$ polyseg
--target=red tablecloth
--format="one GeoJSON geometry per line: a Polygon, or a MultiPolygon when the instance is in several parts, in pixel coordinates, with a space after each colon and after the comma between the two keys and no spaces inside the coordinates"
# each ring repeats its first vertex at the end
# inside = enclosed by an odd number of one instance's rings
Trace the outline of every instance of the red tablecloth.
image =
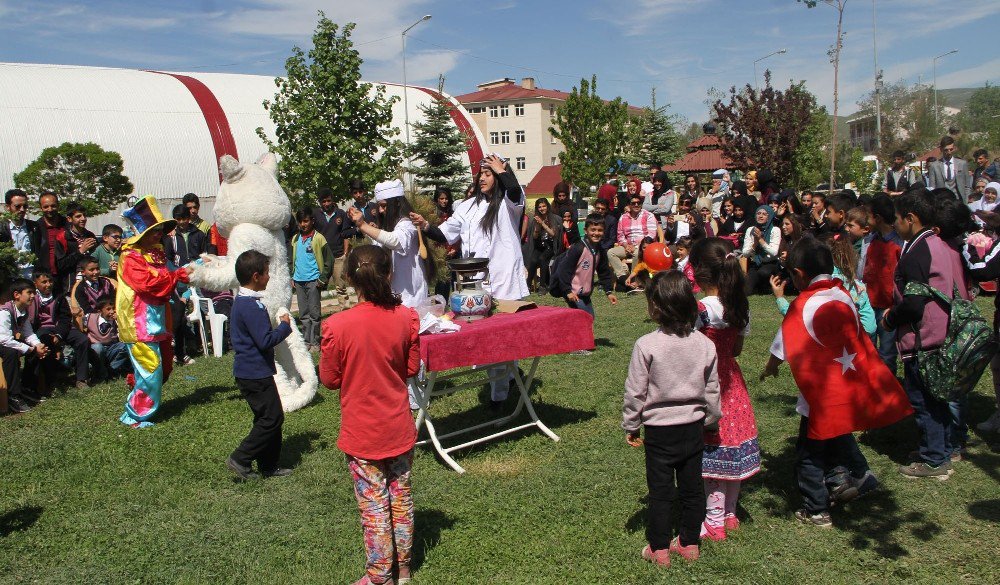
{"type": "Polygon", "coordinates": [[[593,320],[584,310],[543,306],[511,314],[496,314],[490,317],[469,323],[460,323],[462,330],[452,333],[419,336],[421,357],[428,371],[439,371],[480,364],[489,364],[568,352],[594,349],[593,320]]]}

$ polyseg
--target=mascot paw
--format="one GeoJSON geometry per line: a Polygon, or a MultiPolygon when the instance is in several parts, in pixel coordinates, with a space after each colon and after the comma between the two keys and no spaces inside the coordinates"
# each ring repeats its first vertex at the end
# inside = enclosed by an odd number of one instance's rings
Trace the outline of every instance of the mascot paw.
{"type": "Polygon", "coordinates": [[[200,264],[204,266],[208,266],[219,261],[219,257],[215,255],[211,254],[204,253],[200,255],[200,264]]]}

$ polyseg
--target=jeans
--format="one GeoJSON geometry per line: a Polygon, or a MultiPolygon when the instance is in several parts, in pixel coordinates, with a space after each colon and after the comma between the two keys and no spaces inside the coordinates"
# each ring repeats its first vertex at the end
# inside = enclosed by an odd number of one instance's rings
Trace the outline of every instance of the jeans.
{"type": "Polygon", "coordinates": [[[887,330],[882,326],[882,320],[885,313],[888,309],[874,309],[876,322],[876,335],[878,342],[876,345],[880,359],[883,361],[894,375],[897,370],[897,360],[898,352],[895,341],[896,338],[895,331],[887,330]]]}
{"type": "Polygon", "coordinates": [[[118,341],[106,345],[101,343],[92,343],[90,349],[93,362],[96,370],[95,378],[100,381],[107,380],[130,370],[130,359],[126,345],[122,342],[118,341]]]}
{"type": "Polygon", "coordinates": [[[953,453],[959,450],[967,443],[969,430],[967,422],[968,402],[968,395],[965,395],[960,398],[948,402],[949,411],[952,417],[953,426],[949,444],[953,453]]]}
{"type": "Polygon", "coordinates": [[[303,339],[307,345],[319,345],[320,339],[321,304],[319,280],[304,282],[295,282],[295,288],[299,317],[303,330],[303,339]]]}
{"type": "Polygon", "coordinates": [[[799,434],[796,446],[797,457],[796,468],[796,478],[800,493],[803,498],[803,506],[808,513],[817,514],[829,510],[829,493],[826,483],[826,476],[829,471],[838,466],[846,467],[854,478],[862,478],[869,469],[868,463],[858,447],[856,440],[851,433],[824,440],[809,439],[808,434],[808,417],[801,417],[799,434]]]}
{"type": "Polygon", "coordinates": [[[954,423],[948,403],[935,397],[925,388],[919,375],[917,362],[918,358],[904,361],[904,387],[915,413],[915,419],[920,433],[919,454],[921,461],[931,466],[936,467],[948,462],[953,449],[951,443],[955,437],[954,423]]]}
{"type": "Polygon", "coordinates": [[[699,422],[669,426],[644,426],[646,475],[648,491],[648,514],[646,534],[650,549],[654,551],[668,548],[672,537],[673,508],[675,498],[681,506],[679,538],[681,546],[696,545],[700,543],[700,529],[706,513],[706,505],[704,483],[701,475],[704,446],[704,424],[699,422]]]}
{"type": "Polygon", "coordinates": [[[596,318],[595,312],[593,307],[591,295],[578,295],[578,301],[574,302],[567,299],[566,302],[569,307],[583,310],[589,313],[591,316],[596,318]]]}

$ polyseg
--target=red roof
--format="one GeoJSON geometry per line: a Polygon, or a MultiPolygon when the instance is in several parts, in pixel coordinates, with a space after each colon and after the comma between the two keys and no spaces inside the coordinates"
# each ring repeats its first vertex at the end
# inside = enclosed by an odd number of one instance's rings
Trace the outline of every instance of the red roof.
{"type": "Polygon", "coordinates": [[[540,169],[527,185],[525,191],[526,195],[551,195],[556,184],[563,180],[561,176],[562,164],[541,167],[540,169]]]}
{"type": "Polygon", "coordinates": [[[704,135],[688,144],[687,147],[689,150],[694,149],[703,148],[711,146],[718,146],[721,144],[717,135],[713,134],[704,134],[704,135]]]}
{"type": "Polygon", "coordinates": [[[939,147],[936,147],[930,150],[919,156],[917,160],[920,162],[926,162],[929,158],[933,157],[940,160],[942,155],[939,147]]]}
{"type": "Polygon", "coordinates": [[[670,172],[708,172],[717,170],[721,168],[731,169],[735,168],[733,162],[724,155],[720,148],[715,150],[698,150],[688,153],[678,160],[661,168],[662,170],[670,172]]]}

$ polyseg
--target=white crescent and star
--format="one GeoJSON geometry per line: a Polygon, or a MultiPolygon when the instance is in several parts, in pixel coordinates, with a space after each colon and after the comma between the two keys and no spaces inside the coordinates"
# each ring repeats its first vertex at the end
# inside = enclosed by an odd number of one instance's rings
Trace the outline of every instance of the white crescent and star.
{"type": "Polygon", "coordinates": [[[834,361],[840,363],[842,370],[842,375],[846,375],[847,370],[852,370],[857,371],[853,361],[857,354],[855,353],[848,353],[847,349],[845,346],[842,351],[842,356],[838,358],[834,358],[834,361]]]}
{"type": "MultiPolygon", "coordinates": [[[[822,306],[831,302],[840,302],[846,304],[851,310],[855,318],[856,331],[855,335],[860,334],[860,323],[858,319],[857,310],[851,297],[840,287],[833,287],[814,294],[806,301],[802,311],[802,318],[806,329],[811,338],[822,347],[826,346],[817,338],[813,325],[814,316],[822,306]]],[[[849,370],[857,371],[853,361],[858,353],[849,353],[846,347],[843,347],[841,356],[832,360],[840,364],[843,376],[849,370]]]]}

